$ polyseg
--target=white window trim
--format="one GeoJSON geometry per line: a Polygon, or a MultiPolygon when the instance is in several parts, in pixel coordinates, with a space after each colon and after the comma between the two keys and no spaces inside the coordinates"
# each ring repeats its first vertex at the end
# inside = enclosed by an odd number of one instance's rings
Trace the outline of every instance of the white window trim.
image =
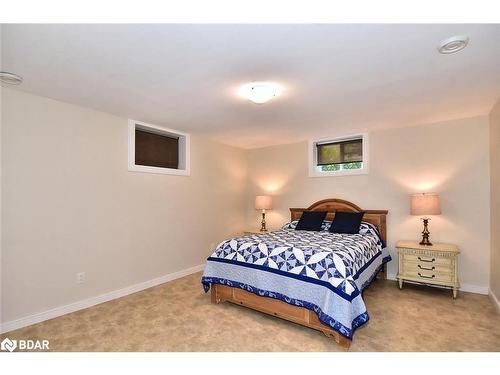
{"type": "Polygon", "coordinates": [[[190,135],[179,131],[130,119],[128,121],[128,171],[139,172],[161,174],[175,175],[190,176],[190,135]],[[140,165],[135,165],[135,134],[136,126],[147,130],[148,129],[155,130],[164,135],[179,137],[179,169],[157,167],[140,165]]]}
{"type": "Polygon", "coordinates": [[[311,139],[308,143],[308,161],[309,177],[324,177],[341,176],[364,175],[369,173],[369,138],[368,133],[360,133],[339,137],[332,137],[317,139],[311,139]],[[350,170],[328,171],[321,172],[316,170],[317,157],[316,148],[316,144],[331,141],[331,142],[344,141],[358,138],[362,138],[363,156],[363,166],[359,169],[350,170]]]}

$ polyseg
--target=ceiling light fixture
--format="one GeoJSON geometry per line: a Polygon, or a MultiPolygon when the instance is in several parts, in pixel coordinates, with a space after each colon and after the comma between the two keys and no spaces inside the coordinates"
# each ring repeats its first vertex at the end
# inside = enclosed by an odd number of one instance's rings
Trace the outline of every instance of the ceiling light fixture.
{"type": "Polygon", "coordinates": [[[267,102],[275,97],[280,94],[284,90],[281,86],[275,83],[271,82],[251,82],[240,87],[239,91],[239,95],[257,104],[262,104],[267,102]]]}
{"type": "Polygon", "coordinates": [[[469,37],[462,35],[457,35],[444,40],[437,46],[439,53],[444,54],[450,54],[455,53],[460,51],[466,47],[469,41],[469,37]]]}
{"type": "Polygon", "coordinates": [[[22,83],[24,79],[20,76],[13,73],[2,71],[0,71],[0,82],[12,85],[18,85],[22,83]]]}

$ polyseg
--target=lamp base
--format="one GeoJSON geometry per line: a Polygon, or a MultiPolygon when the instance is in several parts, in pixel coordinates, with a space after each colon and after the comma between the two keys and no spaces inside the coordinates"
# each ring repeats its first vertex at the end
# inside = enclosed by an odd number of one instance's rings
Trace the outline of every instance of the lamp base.
{"type": "Polygon", "coordinates": [[[426,239],[423,238],[421,242],[418,243],[421,245],[428,246],[432,246],[433,244],[426,239]]]}
{"type": "Polygon", "coordinates": [[[431,219],[426,218],[422,218],[423,222],[424,228],[422,232],[422,241],[418,244],[426,246],[432,246],[432,243],[429,241],[430,233],[428,229],[428,221],[431,219]]]}
{"type": "Polygon", "coordinates": [[[261,226],[260,231],[263,232],[267,232],[265,217],[265,210],[263,210],[262,215],[261,226]]]}

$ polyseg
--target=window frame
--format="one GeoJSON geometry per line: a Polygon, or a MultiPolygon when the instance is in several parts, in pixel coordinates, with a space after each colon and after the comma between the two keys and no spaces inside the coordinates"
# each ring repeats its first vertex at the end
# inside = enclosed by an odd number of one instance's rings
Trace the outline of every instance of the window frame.
{"type": "Polygon", "coordinates": [[[359,133],[338,137],[329,137],[317,139],[310,139],[308,143],[308,161],[309,177],[322,177],[343,176],[364,175],[369,173],[369,138],[368,133],[359,133]],[[316,145],[319,143],[323,143],[332,142],[332,143],[351,140],[361,138],[362,142],[362,149],[363,155],[362,168],[358,169],[346,169],[335,171],[317,171],[317,152],[316,145]]]}
{"type": "Polygon", "coordinates": [[[128,170],[134,172],[138,172],[173,175],[190,176],[190,135],[186,133],[160,126],[129,119],[128,122],[128,170]],[[178,137],[178,144],[179,154],[178,158],[179,162],[179,169],[149,166],[135,164],[135,133],[136,129],[147,131],[151,131],[157,134],[173,137],[178,137]]]}

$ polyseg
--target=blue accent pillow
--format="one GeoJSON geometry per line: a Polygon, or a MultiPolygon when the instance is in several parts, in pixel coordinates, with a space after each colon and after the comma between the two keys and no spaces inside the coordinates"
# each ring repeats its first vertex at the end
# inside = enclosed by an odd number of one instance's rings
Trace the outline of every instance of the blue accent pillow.
{"type": "Polygon", "coordinates": [[[322,228],[323,221],[328,213],[324,211],[304,211],[301,216],[298,223],[297,222],[296,230],[320,231],[322,228]]]}
{"type": "Polygon", "coordinates": [[[360,227],[364,212],[358,212],[360,213],[352,212],[348,212],[336,211],[333,221],[329,229],[330,232],[334,233],[338,233],[355,234],[359,233],[360,227]]]}

